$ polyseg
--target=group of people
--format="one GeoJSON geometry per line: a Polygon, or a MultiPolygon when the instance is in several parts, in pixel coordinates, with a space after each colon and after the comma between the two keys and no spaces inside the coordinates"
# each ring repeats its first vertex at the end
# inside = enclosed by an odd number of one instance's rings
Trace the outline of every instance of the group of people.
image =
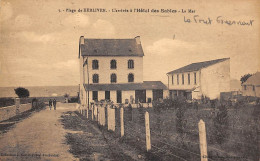
{"type": "Polygon", "coordinates": [[[51,111],[52,105],[54,108],[55,111],[56,109],[56,99],[52,99],[54,100],[50,99],[49,102],[49,107],[51,111]]]}

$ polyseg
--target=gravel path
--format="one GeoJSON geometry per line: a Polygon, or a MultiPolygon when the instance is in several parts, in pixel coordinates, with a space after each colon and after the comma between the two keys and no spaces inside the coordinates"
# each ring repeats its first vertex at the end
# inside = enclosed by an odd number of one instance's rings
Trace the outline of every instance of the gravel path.
{"type": "Polygon", "coordinates": [[[55,111],[48,108],[39,112],[33,114],[28,118],[16,124],[14,128],[10,129],[7,133],[0,135],[0,160],[23,160],[27,161],[44,160],[55,160],[70,161],[77,160],[69,151],[69,146],[65,142],[65,136],[67,131],[63,127],[63,126],[59,120],[63,112],[70,111],[75,109],[75,104],[69,105],[61,104],[57,103],[57,110],[55,111]]]}

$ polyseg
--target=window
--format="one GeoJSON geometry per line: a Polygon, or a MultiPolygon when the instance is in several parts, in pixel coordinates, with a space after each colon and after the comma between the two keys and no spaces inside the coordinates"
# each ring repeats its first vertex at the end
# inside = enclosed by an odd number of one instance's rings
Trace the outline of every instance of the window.
{"type": "Polygon", "coordinates": [[[99,67],[98,60],[92,60],[92,69],[98,69],[99,67]]]}
{"type": "Polygon", "coordinates": [[[179,74],[177,74],[177,83],[179,86],[179,74]]]}
{"type": "Polygon", "coordinates": [[[114,60],[111,60],[110,65],[110,69],[116,69],[117,68],[117,64],[116,60],[112,59],[114,60]]]}
{"type": "Polygon", "coordinates": [[[117,81],[117,77],[115,73],[114,73],[112,74],[111,75],[111,83],[116,83],[117,81]]]}
{"type": "Polygon", "coordinates": [[[92,91],[92,100],[98,101],[98,91],[92,91]]]}
{"type": "Polygon", "coordinates": [[[128,60],[128,69],[133,69],[134,67],[134,60],[128,60]]]}
{"type": "Polygon", "coordinates": [[[247,89],[245,84],[244,86],[244,90],[246,90],[247,89]]]}
{"type": "Polygon", "coordinates": [[[128,82],[134,82],[134,76],[131,72],[128,76],[128,82]]]}
{"type": "Polygon", "coordinates": [[[93,83],[99,83],[99,75],[97,74],[93,74],[93,83]]]}
{"type": "Polygon", "coordinates": [[[172,86],[174,83],[174,76],[172,74],[172,86]]]}
{"type": "Polygon", "coordinates": [[[194,73],[194,84],[197,84],[196,75],[196,73],[194,73]]]}
{"type": "Polygon", "coordinates": [[[255,91],[255,86],[253,84],[253,91],[255,91]]]}
{"type": "Polygon", "coordinates": [[[184,74],[182,74],[182,83],[184,86],[184,74]]]}
{"type": "Polygon", "coordinates": [[[190,73],[188,73],[188,83],[190,86],[190,73]]]}

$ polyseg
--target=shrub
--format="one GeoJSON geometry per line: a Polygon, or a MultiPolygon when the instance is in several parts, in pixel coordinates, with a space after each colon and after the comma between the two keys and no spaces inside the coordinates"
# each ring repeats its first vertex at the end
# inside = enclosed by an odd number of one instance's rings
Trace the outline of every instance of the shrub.
{"type": "Polygon", "coordinates": [[[79,98],[77,97],[73,97],[69,99],[68,102],[71,103],[78,103],[79,102],[79,98]]]}
{"type": "Polygon", "coordinates": [[[228,119],[228,113],[227,109],[225,105],[222,105],[218,107],[219,110],[217,114],[213,120],[214,130],[215,135],[213,136],[215,136],[215,140],[218,144],[222,144],[225,140],[225,138],[228,138],[228,124],[229,126],[228,119]]]}
{"type": "Polygon", "coordinates": [[[29,97],[30,94],[28,89],[26,89],[22,87],[19,87],[15,89],[14,88],[15,92],[19,98],[24,98],[29,97]]]}
{"type": "Polygon", "coordinates": [[[185,118],[184,114],[185,116],[185,111],[187,110],[186,106],[180,106],[177,108],[176,115],[176,126],[177,134],[178,132],[181,136],[184,132],[184,130],[186,126],[186,122],[185,118]]]}

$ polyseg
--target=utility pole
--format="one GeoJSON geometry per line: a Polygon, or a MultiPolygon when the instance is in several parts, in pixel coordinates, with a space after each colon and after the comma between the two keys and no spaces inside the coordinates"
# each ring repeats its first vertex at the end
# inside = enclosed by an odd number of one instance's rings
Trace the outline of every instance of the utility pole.
{"type": "Polygon", "coordinates": [[[87,100],[88,104],[87,106],[89,110],[89,69],[88,60],[88,56],[86,62],[87,60],[87,70],[88,84],[87,89],[88,101],[87,100]]]}
{"type": "MultiPolygon", "coordinates": [[[[85,92],[85,86],[84,88],[85,80],[85,70],[84,65],[85,67],[84,55],[83,58],[83,71],[82,69],[83,73],[83,88],[85,92]]],[[[83,99],[83,101],[84,101],[84,100],[83,99]]]]}
{"type": "Polygon", "coordinates": [[[83,64],[83,87],[85,83],[85,68],[84,68],[86,64],[87,66],[87,82],[88,80],[87,85],[87,98],[88,96],[87,101],[87,106],[89,109],[89,73],[88,60],[88,56],[87,59],[84,61],[84,56],[83,59],[84,63],[83,64]]]}

